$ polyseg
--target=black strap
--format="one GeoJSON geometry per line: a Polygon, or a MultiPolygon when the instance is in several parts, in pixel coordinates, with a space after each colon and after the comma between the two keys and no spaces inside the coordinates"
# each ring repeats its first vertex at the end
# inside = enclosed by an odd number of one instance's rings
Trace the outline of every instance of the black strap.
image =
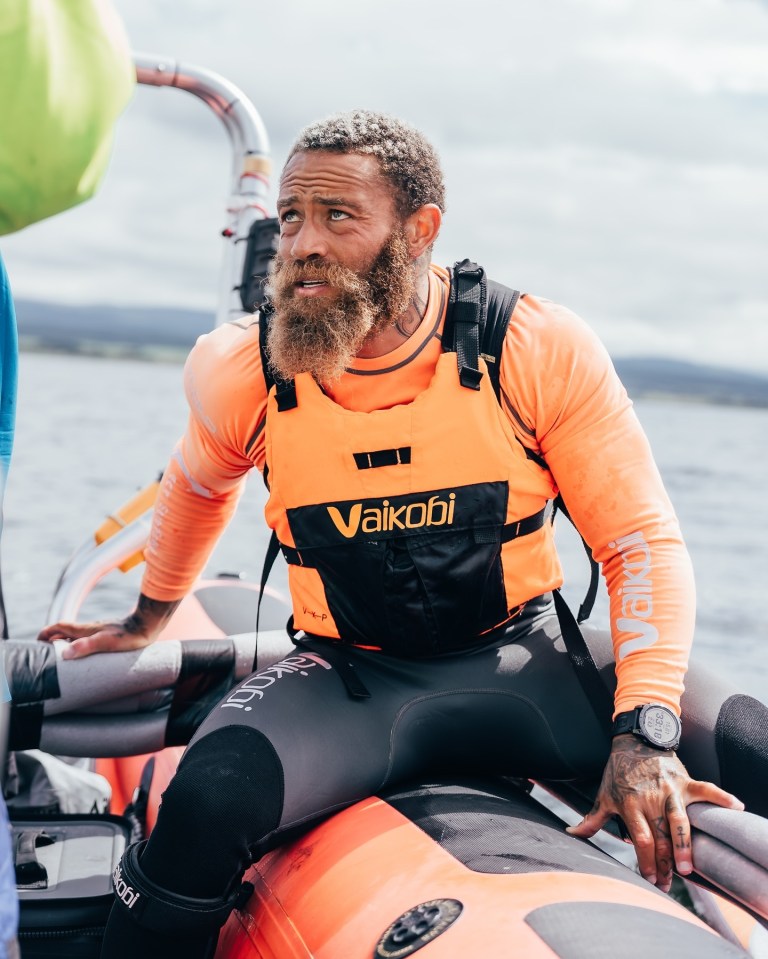
{"type": "Polygon", "coordinates": [[[541,529],[549,516],[551,511],[551,504],[547,502],[547,505],[538,512],[514,523],[508,524],[503,527],[502,532],[501,542],[505,543],[521,536],[527,535],[541,529]]]}
{"type": "MultiPolygon", "coordinates": [[[[536,513],[517,521],[505,525],[501,527],[478,527],[472,530],[475,543],[506,543],[520,537],[534,532],[542,528],[550,515],[552,507],[550,502],[545,507],[536,513]]],[[[277,547],[288,565],[301,566],[314,568],[311,551],[301,552],[297,549],[278,542],[277,547]]],[[[268,549],[268,559],[272,545],[271,539],[268,549]]],[[[270,568],[274,560],[274,556],[270,562],[270,568]]],[[[262,573],[262,585],[265,582],[262,573]]],[[[268,562],[265,558],[265,569],[268,562]]]]}
{"type": "Polygon", "coordinates": [[[279,412],[296,408],[297,404],[296,391],[294,380],[284,380],[276,374],[269,362],[266,348],[268,327],[273,310],[269,303],[265,303],[259,313],[259,344],[262,369],[268,395],[273,385],[275,386],[275,395],[279,412]]]}
{"type": "Polygon", "coordinates": [[[356,465],[359,470],[398,465],[407,465],[411,463],[412,448],[408,446],[398,448],[354,453],[352,454],[356,465]]]}
{"type": "Polygon", "coordinates": [[[606,731],[606,737],[610,733],[613,710],[613,698],[603,680],[588,648],[578,624],[559,590],[554,590],[553,594],[555,607],[564,643],[575,672],[600,724],[606,731]]]}
{"type": "MultiPolygon", "coordinates": [[[[578,611],[577,623],[581,624],[589,618],[593,609],[597,594],[599,583],[600,568],[594,557],[591,549],[584,538],[579,534],[590,565],[590,580],[587,591],[578,611]]],[[[554,523],[555,512],[559,509],[579,533],[578,529],[570,515],[562,496],[558,495],[554,502],[552,518],[554,523]]]]}
{"type": "Polygon", "coordinates": [[[254,657],[253,662],[253,671],[258,670],[258,641],[261,604],[268,579],[275,560],[280,550],[280,544],[274,529],[271,534],[264,560],[259,590],[259,594],[257,605],[254,657]]]}
{"type": "MultiPolygon", "coordinates": [[[[321,654],[334,667],[348,694],[351,699],[362,700],[371,698],[371,693],[360,678],[354,665],[345,654],[342,642],[324,639],[321,654]]],[[[316,648],[306,641],[306,635],[294,627],[293,616],[291,616],[286,627],[289,636],[296,647],[314,652],[316,648]]]]}
{"type": "Polygon", "coordinates": [[[483,268],[466,259],[454,265],[449,303],[450,317],[450,329],[447,334],[452,341],[448,347],[456,351],[460,382],[463,387],[479,391],[482,374],[479,368],[480,344],[481,329],[484,325],[487,312],[487,285],[483,268]]]}
{"type": "Polygon", "coordinates": [[[144,874],[139,861],[147,844],[145,840],[127,847],[120,862],[113,871],[113,885],[118,906],[126,909],[138,924],[153,931],[168,934],[183,930],[185,934],[213,932],[222,926],[233,909],[240,909],[253,894],[254,888],[251,883],[244,882],[234,888],[228,895],[211,899],[194,898],[174,893],[158,886],[144,874]]]}
{"type": "Polygon", "coordinates": [[[39,748],[42,734],[42,728],[44,716],[44,705],[42,701],[37,703],[19,704],[11,703],[8,737],[8,750],[23,750],[39,748]]]}
{"type": "Polygon", "coordinates": [[[520,298],[520,292],[493,281],[488,281],[487,287],[488,307],[481,340],[481,354],[486,363],[490,380],[493,386],[496,397],[500,400],[500,362],[504,343],[511,317],[520,298]]]}

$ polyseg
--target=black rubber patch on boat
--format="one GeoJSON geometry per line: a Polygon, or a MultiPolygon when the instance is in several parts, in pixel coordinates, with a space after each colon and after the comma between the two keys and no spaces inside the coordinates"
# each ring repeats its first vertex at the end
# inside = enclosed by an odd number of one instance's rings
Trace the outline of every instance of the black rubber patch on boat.
{"type": "Polygon", "coordinates": [[[382,794],[382,798],[426,833],[439,845],[474,872],[494,874],[518,874],[534,872],[570,872],[607,876],[640,886],[648,891],[652,888],[644,880],[588,842],[569,836],[562,821],[538,802],[511,784],[500,783],[491,785],[473,780],[454,781],[446,784],[418,786],[410,789],[391,790],[382,794]]]}
{"type": "Polygon", "coordinates": [[[768,779],[768,707],[749,695],[737,694],[728,698],[722,705],[716,724],[716,746],[721,769],[722,785],[745,803],[747,810],[762,816],[768,816],[768,796],[764,786],[768,779]]]}
{"type": "MultiPolygon", "coordinates": [[[[238,586],[205,586],[194,591],[194,596],[210,619],[221,629],[224,634],[230,636],[254,631],[255,625],[259,592],[238,586]]],[[[287,616],[284,604],[265,592],[260,616],[262,629],[282,628],[287,616]],[[279,627],[269,626],[268,623],[280,623],[279,627]]]]}
{"type": "Polygon", "coordinates": [[[379,940],[374,955],[378,959],[399,959],[409,956],[442,934],[459,916],[463,909],[463,903],[454,899],[436,899],[417,905],[396,919],[379,940]]]}
{"type": "Polygon", "coordinates": [[[524,918],[526,922],[560,959],[648,959],[652,957],[695,957],[699,959],[744,959],[745,952],[718,936],[688,921],[643,908],[621,904],[590,902],[555,903],[535,909],[524,918]]]}
{"type": "Polygon", "coordinates": [[[233,644],[217,640],[197,640],[193,643],[183,644],[181,667],[171,703],[166,729],[166,746],[186,745],[207,715],[235,684],[235,654],[233,644]]]}

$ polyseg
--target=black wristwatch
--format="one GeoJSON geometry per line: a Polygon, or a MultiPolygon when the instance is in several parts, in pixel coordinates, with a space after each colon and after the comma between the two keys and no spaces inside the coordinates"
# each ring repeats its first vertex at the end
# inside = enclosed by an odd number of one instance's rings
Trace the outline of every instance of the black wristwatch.
{"type": "Polygon", "coordinates": [[[675,750],[680,742],[681,732],[681,722],[674,712],[667,707],[659,704],[651,703],[617,715],[613,723],[611,735],[614,737],[626,733],[631,733],[655,748],[662,750],[675,750]]]}

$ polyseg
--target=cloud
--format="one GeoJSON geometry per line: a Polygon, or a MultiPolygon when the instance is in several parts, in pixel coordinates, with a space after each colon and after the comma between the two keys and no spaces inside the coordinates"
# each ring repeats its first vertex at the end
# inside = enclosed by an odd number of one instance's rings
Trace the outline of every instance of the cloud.
{"type": "MultiPolygon", "coordinates": [[[[396,0],[377,6],[329,0],[321,5],[304,0],[267,7],[248,0],[184,0],[119,0],[134,46],[216,69],[248,92],[263,115],[278,168],[300,126],[338,109],[365,106],[398,114],[425,130],[444,157],[449,193],[449,211],[437,252],[443,262],[471,255],[499,279],[560,300],[580,312],[619,352],[665,352],[768,370],[768,352],[762,330],[768,327],[768,281],[763,265],[768,229],[768,141],[763,134],[768,85],[768,8],[751,0],[547,0],[499,6],[489,0],[414,3],[396,0]]],[[[97,201],[9,239],[4,249],[18,293],[77,299],[214,306],[229,165],[225,135],[200,104],[171,90],[140,90],[121,123],[111,171],[97,201]]]]}

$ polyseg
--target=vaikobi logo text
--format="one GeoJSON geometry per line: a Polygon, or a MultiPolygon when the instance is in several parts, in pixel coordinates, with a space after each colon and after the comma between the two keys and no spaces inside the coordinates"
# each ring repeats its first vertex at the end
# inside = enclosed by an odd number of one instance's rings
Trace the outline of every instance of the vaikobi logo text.
{"type": "Polygon", "coordinates": [[[346,518],[338,507],[332,506],[325,507],[337,530],[346,538],[353,538],[359,530],[364,533],[390,532],[396,529],[415,529],[453,524],[456,494],[451,492],[445,499],[435,494],[424,501],[418,501],[397,505],[387,499],[383,500],[380,507],[370,506],[364,508],[362,503],[353,503],[346,518]]]}

